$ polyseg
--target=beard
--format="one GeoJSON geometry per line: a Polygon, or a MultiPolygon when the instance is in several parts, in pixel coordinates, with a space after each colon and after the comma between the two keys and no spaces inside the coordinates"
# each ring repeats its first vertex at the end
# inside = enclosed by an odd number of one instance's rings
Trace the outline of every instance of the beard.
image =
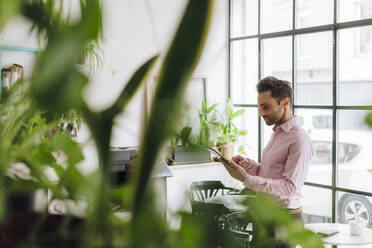
{"type": "Polygon", "coordinates": [[[265,116],[267,117],[263,117],[264,120],[267,126],[271,126],[277,123],[278,121],[279,120],[275,119],[265,116]]]}
{"type": "Polygon", "coordinates": [[[263,118],[267,126],[270,126],[275,125],[279,123],[280,124],[284,115],[284,113],[277,112],[276,115],[274,115],[268,116],[270,115],[263,116],[263,118]]]}

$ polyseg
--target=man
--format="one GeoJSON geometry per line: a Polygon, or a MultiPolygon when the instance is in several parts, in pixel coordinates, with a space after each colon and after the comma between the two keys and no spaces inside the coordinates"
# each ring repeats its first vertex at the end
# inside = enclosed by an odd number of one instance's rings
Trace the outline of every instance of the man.
{"type": "Polygon", "coordinates": [[[266,77],[257,84],[259,114],[268,126],[273,126],[273,134],[270,141],[263,151],[261,164],[249,159],[244,158],[238,155],[233,157],[231,163],[233,167],[225,166],[231,176],[243,182],[246,187],[258,192],[266,193],[274,196],[292,214],[298,219],[302,219],[302,209],[300,204],[301,194],[301,190],[307,175],[313,153],[312,143],[308,134],[299,124],[296,117],[291,113],[291,107],[293,91],[288,81],[280,80],[274,77],[266,77]]]}

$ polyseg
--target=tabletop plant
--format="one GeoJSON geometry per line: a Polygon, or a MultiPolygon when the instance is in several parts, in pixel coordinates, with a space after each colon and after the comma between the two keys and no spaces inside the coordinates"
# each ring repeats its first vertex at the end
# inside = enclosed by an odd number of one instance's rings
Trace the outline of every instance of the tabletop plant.
{"type": "MultiPolygon", "coordinates": [[[[233,121],[237,117],[242,115],[246,112],[243,109],[235,111],[234,110],[230,100],[228,99],[226,102],[226,106],[224,114],[219,113],[220,119],[214,122],[217,127],[218,133],[217,141],[217,145],[223,154],[230,158],[233,154],[235,145],[239,137],[246,135],[247,131],[245,130],[241,130],[237,127],[233,121]]],[[[242,146],[239,148],[240,152],[243,152],[242,146]]]]}
{"type": "Polygon", "coordinates": [[[235,142],[239,139],[237,138],[246,134],[246,130],[239,130],[237,126],[234,124],[233,120],[237,117],[243,115],[246,111],[242,109],[240,110],[234,111],[230,100],[228,98],[226,105],[225,113],[224,114],[220,114],[221,118],[221,120],[215,123],[218,127],[219,131],[218,142],[220,143],[235,142]]]}
{"type": "MultiPolygon", "coordinates": [[[[51,10],[44,5],[52,1],[30,0],[20,0],[14,1],[0,0],[0,11],[9,7],[9,13],[0,16],[0,27],[5,22],[4,17],[9,18],[14,14],[21,13],[41,28],[50,27],[45,29],[48,43],[42,54],[38,57],[30,84],[30,100],[36,110],[44,110],[61,113],[74,109],[81,111],[83,119],[90,128],[97,150],[99,161],[99,169],[90,176],[82,176],[77,169],[77,163],[82,159],[79,146],[66,136],[56,135],[51,144],[67,156],[64,165],[54,167],[62,182],[61,195],[67,194],[71,197],[77,197],[87,202],[86,214],[83,220],[83,229],[75,235],[79,240],[79,245],[73,247],[215,247],[215,227],[203,221],[203,217],[180,213],[182,220],[181,228],[176,231],[170,230],[165,221],[159,218],[154,202],[155,196],[151,182],[151,174],[159,160],[161,152],[174,131],[178,121],[184,91],[201,55],[206,38],[212,7],[212,0],[192,0],[188,1],[185,11],[171,44],[162,62],[158,83],[149,118],[145,122],[136,170],[132,180],[128,185],[110,190],[108,177],[110,162],[109,151],[114,118],[123,111],[145,79],[158,57],[151,57],[136,70],[112,106],[99,112],[92,111],[85,101],[82,92],[90,79],[77,68],[80,48],[88,41],[96,39],[100,33],[101,7],[99,0],[81,0],[82,17],[75,23],[57,22],[50,22],[51,10]],[[131,218],[123,221],[114,215],[111,202],[116,202],[131,210],[131,218]]],[[[320,247],[317,237],[296,224],[296,229],[290,229],[291,221],[283,212],[268,219],[263,215],[262,230],[270,230],[274,227],[281,227],[280,222],[286,220],[283,226],[288,234],[285,238],[297,241],[305,248],[320,247]]],[[[50,234],[52,245],[64,246],[63,240],[69,238],[69,216],[63,216],[64,226],[50,234]]],[[[43,165],[54,166],[53,160],[48,154],[52,151],[44,147],[36,147],[35,153],[25,154],[31,161],[35,155],[42,160],[43,165]]],[[[13,139],[19,131],[9,132],[1,129],[4,134],[0,148],[12,146],[13,139]]],[[[1,123],[9,128],[16,122],[18,126],[28,113],[21,109],[15,112],[19,121],[11,123],[1,118],[1,123]]],[[[39,247],[37,236],[39,232],[32,230],[24,247],[39,247]]],[[[262,201],[261,210],[271,207],[276,203],[262,201]]],[[[225,238],[226,247],[233,247],[228,235],[220,238],[225,238]]],[[[55,187],[58,193],[59,185],[44,184],[48,189],[55,187]]],[[[1,169],[5,164],[6,156],[0,156],[1,169]]],[[[38,144],[34,139],[27,140],[26,144],[33,145],[38,144]]],[[[34,171],[42,171],[40,164],[35,164],[34,171]]],[[[26,99],[18,104],[30,106],[26,99]]],[[[37,230],[44,219],[40,219],[39,225],[32,226],[37,230]]],[[[1,187],[1,192],[5,192],[7,188],[1,187]]],[[[11,147],[8,152],[14,152],[11,147]]],[[[3,225],[1,231],[7,227],[3,225]]],[[[42,173],[39,179],[43,180],[42,173]]]]}
{"type": "Polygon", "coordinates": [[[197,109],[198,115],[198,119],[199,121],[198,126],[190,124],[184,126],[175,136],[172,143],[173,147],[178,145],[186,147],[187,146],[195,146],[193,147],[202,146],[208,146],[211,138],[215,134],[216,124],[215,125],[216,117],[216,108],[219,104],[214,104],[208,107],[205,100],[202,100],[202,109],[197,109]],[[193,136],[192,132],[193,128],[198,130],[198,134],[193,136]]]}
{"type": "Polygon", "coordinates": [[[215,115],[218,104],[214,104],[208,107],[205,100],[203,100],[202,103],[202,109],[198,110],[200,125],[199,138],[198,136],[199,142],[200,144],[204,144],[213,147],[215,146],[215,142],[216,128],[216,115],[215,115]]]}

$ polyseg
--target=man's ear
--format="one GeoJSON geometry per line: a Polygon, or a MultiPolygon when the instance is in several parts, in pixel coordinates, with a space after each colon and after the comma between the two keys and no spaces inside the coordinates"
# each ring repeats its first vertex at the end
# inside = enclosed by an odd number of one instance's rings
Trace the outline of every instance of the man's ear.
{"type": "Polygon", "coordinates": [[[289,108],[290,104],[290,100],[289,97],[285,97],[283,100],[283,102],[284,106],[288,106],[289,108]]]}

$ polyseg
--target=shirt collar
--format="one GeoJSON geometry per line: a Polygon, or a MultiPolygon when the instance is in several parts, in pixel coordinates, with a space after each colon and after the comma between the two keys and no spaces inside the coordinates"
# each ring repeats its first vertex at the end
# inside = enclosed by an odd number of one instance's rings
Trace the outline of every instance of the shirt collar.
{"type": "Polygon", "coordinates": [[[297,118],[296,116],[293,116],[291,119],[284,123],[279,126],[274,126],[273,129],[274,132],[278,129],[280,128],[281,129],[285,132],[289,132],[293,127],[298,125],[297,118]]]}

